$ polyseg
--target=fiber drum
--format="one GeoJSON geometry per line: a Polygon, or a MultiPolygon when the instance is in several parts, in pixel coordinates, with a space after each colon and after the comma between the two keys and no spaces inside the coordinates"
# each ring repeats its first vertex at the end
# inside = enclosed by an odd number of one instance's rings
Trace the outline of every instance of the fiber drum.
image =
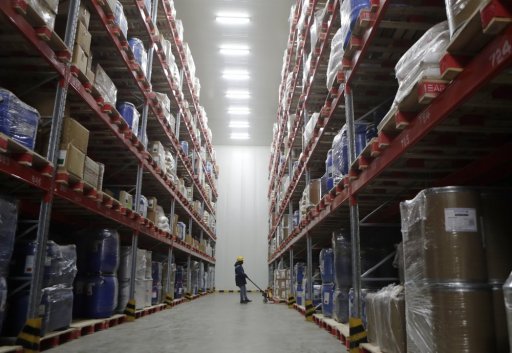
{"type": "MultiPolygon", "coordinates": [[[[424,261],[421,269],[423,278],[431,282],[466,282],[487,283],[487,269],[482,238],[478,223],[481,214],[479,193],[471,189],[456,187],[426,189],[419,193],[410,206],[403,206],[407,203],[402,203],[402,208],[408,207],[407,220],[408,239],[403,245],[420,253],[416,254],[424,261]],[[423,246],[414,245],[417,241],[423,246]]],[[[409,260],[416,261],[413,257],[409,256],[409,260]]],[[[404,221],[404,213],[401,221],[404,221]]],[[[406,265],[408,259],[406,254],[406,265]]]]}

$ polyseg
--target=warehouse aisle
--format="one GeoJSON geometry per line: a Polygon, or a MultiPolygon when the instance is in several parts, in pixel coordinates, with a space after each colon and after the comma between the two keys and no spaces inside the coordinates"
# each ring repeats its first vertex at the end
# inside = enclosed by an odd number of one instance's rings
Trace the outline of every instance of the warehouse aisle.
{"type": "Polygon", "coordinates": [[[331,335],[311,323],[306,322],[301,315],[283,305],[263,304],[259,295],[252,294],[251,298],[253,302],[246,305],[239,304],[237,294],[218,294],[205,297],[191,303],[180,305],[170,310],[154,314],[130,324],[125,324],[81,338],[48,351],[52,353],[113,353],[168,352],[195,353],[205,351],[212,353],[286,353],[291,352],[312,353],[345,352],[343,346],[331,335]]]}

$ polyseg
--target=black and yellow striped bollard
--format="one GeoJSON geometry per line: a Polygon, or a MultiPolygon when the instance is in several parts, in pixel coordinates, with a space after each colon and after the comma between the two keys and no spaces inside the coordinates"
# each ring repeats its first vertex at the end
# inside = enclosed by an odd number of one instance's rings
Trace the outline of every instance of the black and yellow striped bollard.
{"type": "Polygon", "coordinates": [[[306,300],[305,303],[305,319],[312,322],[313,320],[313,315],[315,312],[315,308],[312,301],[310,300],[306,300]]]}

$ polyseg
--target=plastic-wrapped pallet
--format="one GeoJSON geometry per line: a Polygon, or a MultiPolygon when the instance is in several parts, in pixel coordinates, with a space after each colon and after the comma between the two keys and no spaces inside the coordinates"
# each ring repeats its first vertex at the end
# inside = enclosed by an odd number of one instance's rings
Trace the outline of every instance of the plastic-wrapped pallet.
{"type": "Polygon", "coordinates": [[[310,32],[311,52],[314,52],[319,36],[322,26],[323,20],[325,16],[327,10],[327,6],[325,6],[315,11],[314,21],[311,27],[310,32]]]}
{"type": "Polygon", "coordinates": [[[352,273],[351,252],[351,248],[350,235],[341,231],[339,232],[333,232],[333,242],[334,264],[334,282],[337,288],[346,288],[352,286],[352,273]]]}
{"type": "Polygon", "coordinates": [[[453,37],[457,30],[463,26],[467,22],[471,16],[484,2],[480,0],[446,0],[446,12],[449,26],[450,30],[450,35],[453,37]]]}
{"type": "Polygon", "coordinates": [[[413,199],[400,204],[404,254],[407,349],[408,353],[438,353],[461,352],[466,353],[495,352],[494,343],[492,308],[492,293],[487,281],[487,275],[483,242],[479,221],[481,217],[480,197],[477,191],[468,188],[447,187],[423,190],[413,199]]]}
{"type": "Polygon", "coordinates": [[[35,145],[37,132],[40,116],[37,110],[23,102],[11,92],[5,89],[0,88],[0,132],[6,135],[29,149],[33,150],[35,145]]]}
{"type": "Polygon", "coordinates": [[[427,31],[402,57],[395,66],[395,73],[399,84],[399,88],[395,98],[395,102],[399,103],[410,93],[419,78],[440,78],[440,72],[439,63],[450,41],[447,22],[445,21],[434,26],[427,31]]]}
{"type": "MultiPolygon", "coordinates": [[[[309,84],[308,79],[311,66],[312,57],[312,53],[310,53],[304,65],[303,72],[303,83],[302,81],[303,87],[305,87],[309,84]]],[[[289,119],[288,120],[288,131],[289,135],[290,133],[291,126],[293,122],[289,119]]]]}
{"type": "Polygon", "coordinates": [[[335,185],[347,174],[348,166],[348,161],[346,161],[346,156],[348,156],[348,145],[347,128],[345,124],[334,138],[332,144],[332,160],[333,158],[332,172],[335,185]]]}
{"type": "Polygon", "coordinates": [[[15,199],[2,195],[0,197],[0,277],[4,277],[7,276],[9,270],[9,266],[14,247],[15,237],[17,227],[18,213],[17,202],[15,199]]]}
{"type": "Polygon", "coordinates": [[[147,255],[147,251],[143,249],[137,249],[136,270],[136,279],[140,279],[141,280],[146,278],[147,255]]]}
{"type": "Polygon", "coordinates": [[[189,46],[188,43],[184,43],[184,48],[186,60],[190,72],[190,76],[193,78],[195,78],[196,66],[189,46]]]}
{"type": "Polygon", "coordinates": [[[320,270],[323,283],[333,283],[334,279],[334,254],[333,249],[330,248],[326,249],[321,249],[319,259],[320,266],[320,270]]]}
{"type": "Polygon", "coordinates": [[[117,98],[117,89],[116,87],[110,78],[99,64],[96,64],[94,86],[98,91],[101,95],[105,101],[105,102],[110,104],[115,105],[117,98]]]}
{"type": "Polygon", "coordinates": [[[114,12],[114,22],[119,28],[124,36],[124,38],[127,38],[128,27],[128,23],[124,12],[123,5],[118,1],[117,0],[114,12]]]}
{"type": "Polygon", "coordinates": [[[313,135],[314,130],[317,124],[320,113],[316,112],[317,113],[313,113],[311,117],[307,123],[304,130],[304,140],[306,144],[310,141],[313,135]]]}
{"type": "Polygon", "coordinates": [[[382,352],[406,353],[405,311],[404,289],[403,286],[390,285],[375,293],[368,293],[366,298],[367,306],[367,315],[368,321],[366,326],[369,340],[379,346],[382,352]]]}
{"type": "Polygon", "coordinates": [[[328,63],[327,72],[327,78],[326,85],[329,90],[332,88],[338,72],[341,69],[344,52],[342,38],[343,33],[340,27],[337,31],[332,39],[331,44],[331,49],[328,63]]]}
{"type": "Polygon", "coordinates": [[[336,288],[333,294],[333,319],[338,322],[343,323],[347,323],[349,318],[349,288],[336,288]]]}
{"type": "Polygon", "coordinates": [[[182,20],[178,19],[176,21],[176,26],[177,34],[179,41],[183,42],[184,34],[184,29],[183,25],[182,20]]]}
{"type": "Polygon", "coordinates": [[[58,2],[53,1],[35,0],[28,0],[27,3],[39,16],[45,23],[48,28],[52,30],[54,29],[55,21],[56,16],[58,8],[58,2]]]}

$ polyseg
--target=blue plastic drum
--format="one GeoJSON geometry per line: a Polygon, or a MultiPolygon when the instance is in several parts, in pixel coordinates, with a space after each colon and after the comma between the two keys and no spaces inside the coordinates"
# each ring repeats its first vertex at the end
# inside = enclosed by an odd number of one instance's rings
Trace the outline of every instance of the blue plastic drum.
{"type": "Polygon", "coordinates": [[[184,153],[184,154],[188,156],[189,150],[189,146],[187,141],[181,141],[181,147],[184,153]]]}
{"type": "Polygon", "coordinates": [[[135,105],[129,102],[119,102],[116,107],[119,112],[123,118],[129,126],[135,136],[138,136],[139,132],[139,127],[140,115],[135,106],[135,105]]]}
{"type": "Polygon", "coordinates": [[[323,284],[334,283],[334,255],[333,250],[329,248],[330,249],[322,249],[320,253],[320,270],[323,284]]]}
{"type": "Polygon", "coordinates": [[[97,230],[99,231],[88,232],[80,235],[78,243],[78,269],[81,274],[96,274],[100,273],[105,274],[111,274],[116,273],[119,262],[119,235],[116,230],[108,229],[97,230]]]}
{"type": "Polygon", "coordinates": [[[333,313],[333,304],[334,284],[330,283],[332,284],[323,284],[322,287],[322,312],[325,317],[332,317],[333,313]]]}
{"type": "Polygon", "coordinates": [[[98,275],[100,276],[88,277],[85,281],[85,285],[83,289],[83,313],[86,318],[107,318],[111,316],[117,306],[118,288],[118,283],[117,278],[113,275],[98,275]]]}
{"type": "Polygon", "coordinates": [[[128,43],[134,55],[135,59],[138,64],[142,66],[143,58],[144,55],[146,55],[144,46],[143,42],[139,38],[133,37],[128,40],[128,43]]]}

